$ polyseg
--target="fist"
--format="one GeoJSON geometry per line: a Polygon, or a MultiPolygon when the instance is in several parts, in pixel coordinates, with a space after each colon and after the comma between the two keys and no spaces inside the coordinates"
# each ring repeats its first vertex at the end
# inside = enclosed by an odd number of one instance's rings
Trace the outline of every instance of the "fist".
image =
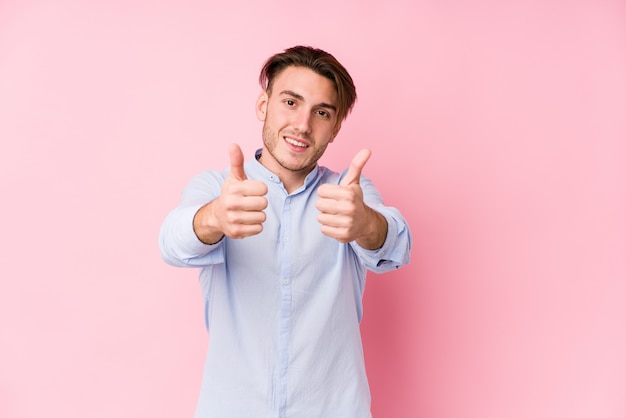
{"type": "Polygon", "coordinates": [[[322,233],[343,243],[356,240],[369,233],[369,218],[371,210],[364,203],[362,190],[359,183],[362,170],[371,155],[369,150],[363,149],[353,159],[346,175],[342,180],[339,185],[325,184],[319,187],[318,192],[319,199],[316,206],[319,211],[318,221],[321,225],[322,233]]]}
{"type": "Polygon", "coordinates": [[[241,149],[237,144],[232,144],[229,149],[231,170],[229,175],[222,185],[220,196],[200,209],[194,219],[194,230],[199,239],[208,244],[218,242],[223,236],[240,239],[260,233],[263,228],[263,223],[266,218],[264,211],[268,204],[266,197],[267,191],[267,185],[260,181],[247,179],[244,169],[244,158],[241,149]]]}

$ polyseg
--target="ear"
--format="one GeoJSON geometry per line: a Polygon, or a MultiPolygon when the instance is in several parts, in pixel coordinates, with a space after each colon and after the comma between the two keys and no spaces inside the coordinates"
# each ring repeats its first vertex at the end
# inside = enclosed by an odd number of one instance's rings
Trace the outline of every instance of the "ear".
{"type": "Polygon", "coordinates": [[[257,118],[261,121],[265,121],[267,113],[267,108],[269,97],[267,92],[263,91],[259,96],[256,103],[256,110],[257,118]]]}

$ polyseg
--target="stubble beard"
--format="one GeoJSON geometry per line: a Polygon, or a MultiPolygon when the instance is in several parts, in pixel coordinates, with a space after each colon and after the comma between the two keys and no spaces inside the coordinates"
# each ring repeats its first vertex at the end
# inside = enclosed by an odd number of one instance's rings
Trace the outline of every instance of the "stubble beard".
{"type": "MultiPolygon", "coordinates": [[[[308,174],[313,168],[325,151],[327,145],[321,148],[315,149],[313,154],[305,161],[298,164],[289,162],[279,156],[276,150],[280,141],[284,141],[282,137],[279,133],[275,131],[265,122],[263,126],[263,141],[266,149],[275,161],[283,168],[294,173],[303,173],[308,174]]],[[[306,138],[308,136],[301,134],[297,134],[302,137],[306,138]]]]}

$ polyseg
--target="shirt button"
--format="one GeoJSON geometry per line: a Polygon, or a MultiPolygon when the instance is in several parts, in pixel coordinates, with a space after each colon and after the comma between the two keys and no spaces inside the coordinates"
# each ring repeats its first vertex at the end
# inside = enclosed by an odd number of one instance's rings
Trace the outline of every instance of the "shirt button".
{"type": "Polygon", "coordinates": [[[287,198],[286,201],[286,203],[290,203],[291,202],[291,198],[287,198]]]}
{"type": "Polygon", "coordinates": [[[284,237],[283,240],[284,242],[288,242],[288,238],[286,237],[284,237]]]}
{"type": "Polygon", "coordinates": [[[284,279],[282,283],[285,285],[288,285],[289,284],[289,280],[288,279],[284,279]]]}

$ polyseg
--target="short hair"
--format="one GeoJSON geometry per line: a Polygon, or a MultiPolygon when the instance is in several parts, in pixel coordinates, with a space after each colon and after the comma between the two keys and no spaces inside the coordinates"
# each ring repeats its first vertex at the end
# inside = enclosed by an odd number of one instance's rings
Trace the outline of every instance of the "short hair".
{"type": "Polygon", "coordinates": [[[357,98],[356,89],[352,79],[345,67],[333,56],[329,53],[319,49],[307,46],[295,46],[284,51],[285,52],[275,54],[266,61],[261,70],[259,78],[259,82],[262,88],[270,94],[274,79],[285,69],[291,66],[298,66],[307,68],[328,79],[334,83],[338,98],[338,113],[337,124],[345,119],[351,111],[357,98]]]}

